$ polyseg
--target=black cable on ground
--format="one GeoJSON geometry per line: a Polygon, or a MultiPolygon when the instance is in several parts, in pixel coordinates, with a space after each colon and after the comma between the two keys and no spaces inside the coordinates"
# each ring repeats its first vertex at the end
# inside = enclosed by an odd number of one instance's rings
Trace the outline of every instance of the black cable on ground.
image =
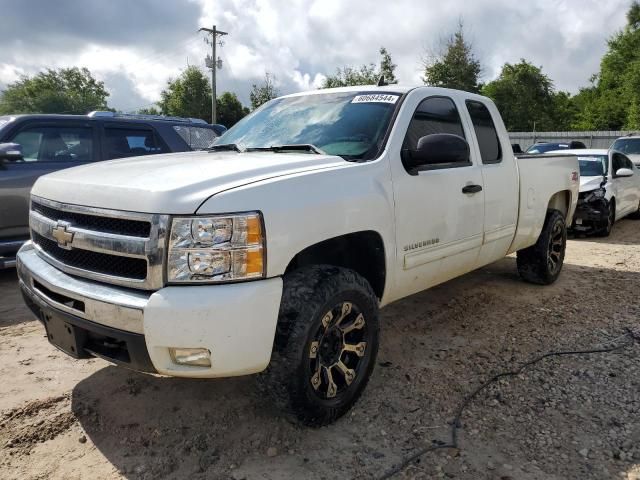
{"type": "Polygon", "coordinates": [[[623,343],[609,347],[588,349],[584,350],[562,351],[553,351],[538,356],[529,361],[524,363],[515,370],[502,372],[493,376],[481,385],[464,399],[458,408],[455,416],[451,424],[451,441],[448,443],[444,443],[422,448],[405,458],[399,463],[393,466],[378,478],[381,480],[386,480],[401,472],[420,457],[430,452],[442,449],[448,449],[452,448],[459,449],[458,442],[458,430],[461,426],[461,418],[464,411],[475,397],[490,385],[501,378],[506,377],[516,376],[529,367],[549,357],[603,353],[611,352],[627,348],[636,342],[640,342],[640,335],[628,328],[625,328],[626,333],[621,336],[630,339],[623,343]]]}

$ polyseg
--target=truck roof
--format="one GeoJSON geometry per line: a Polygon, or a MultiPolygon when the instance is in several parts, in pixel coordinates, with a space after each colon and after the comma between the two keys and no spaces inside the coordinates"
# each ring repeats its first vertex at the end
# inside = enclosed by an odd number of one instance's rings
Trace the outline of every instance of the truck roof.
{"type": "Polygon", "coordinates": [[[407,85],[392,84],[383,86],[371,85],[366,85],[342,87],[330,88],[299,92],[283,96],[279,98],[285,98],[308,95],[328,93],[353,92],[360,92],[364,91],[373,92],[380,91],[378,92],[405,94],[413,90],[419,89],[431,92],[435,95],[447,95],[449,96],[464,95],[465,97],[482,99],[485,101],[492,101],[486,97],[469,92],[459,90],[421,85],[407,85]]]}

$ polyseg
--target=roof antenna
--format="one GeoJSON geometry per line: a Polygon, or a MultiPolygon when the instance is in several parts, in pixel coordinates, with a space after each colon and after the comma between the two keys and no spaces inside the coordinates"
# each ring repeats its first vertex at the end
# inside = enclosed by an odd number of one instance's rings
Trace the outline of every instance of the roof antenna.
{"type": "Polygon", "coordinates": [[[384,75],[380,75],[379,79],[378,80],[377,85],[378,87],[390,85],[385,81],[384,75]]]}

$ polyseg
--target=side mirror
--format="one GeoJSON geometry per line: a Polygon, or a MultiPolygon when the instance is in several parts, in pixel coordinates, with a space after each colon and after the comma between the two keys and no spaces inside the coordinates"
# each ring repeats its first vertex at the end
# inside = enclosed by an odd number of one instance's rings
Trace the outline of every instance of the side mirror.
{"type": "Polygon", "coordinates": [[[466,140],[459,136],[451,134],[433,134],[419,138],[415,149],[406,149],[402,151],[402,158],[403,164],[407,170],[428,166],[434,167],[443,166],[450,164],[470,164],[470,149],[466,140]]]}
{"type": "Polygon", "coordinates": [[[0,160],[15,161],[23,160],[22,145],[15,143],[0,143],[0,160]]]}
{"type": "Polygon", "coordinates": [[[634,175],[634,174],[632,170],[627,168],[621,168],[617,170],[615,174],[616,177],[630,177],[634,175]]]}

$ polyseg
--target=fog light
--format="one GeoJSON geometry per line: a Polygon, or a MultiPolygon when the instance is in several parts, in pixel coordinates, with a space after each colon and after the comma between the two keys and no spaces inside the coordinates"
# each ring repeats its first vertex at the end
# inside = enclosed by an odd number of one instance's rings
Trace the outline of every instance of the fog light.
{"type": "Polygon", "coordinates": [[[181,365],[185,365],[207,367],[211,366],[210,352],[208,349],[198,348],[169,348],[170,356],[174,362],[181,365]]]}

